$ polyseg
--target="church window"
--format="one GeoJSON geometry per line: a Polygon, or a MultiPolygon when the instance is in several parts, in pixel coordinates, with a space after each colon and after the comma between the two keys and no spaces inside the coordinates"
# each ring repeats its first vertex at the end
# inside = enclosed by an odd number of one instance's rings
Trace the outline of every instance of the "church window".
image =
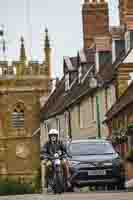
{"type": "Polygon", "coordinates": [[[14,108],[12,113],[11,118],[12,127],[15,128],[24,128],[24,107],[23,103],[18,103],[14,108]]]}

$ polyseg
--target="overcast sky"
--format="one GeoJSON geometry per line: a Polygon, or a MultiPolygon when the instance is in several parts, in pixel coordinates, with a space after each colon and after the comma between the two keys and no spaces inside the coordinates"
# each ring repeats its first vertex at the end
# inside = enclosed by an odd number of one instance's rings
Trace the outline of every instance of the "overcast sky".
{"type": "MultiPolygon", "coordinates": [[[[82,27],[81,8],[83,0],[4,0],[0,0],[0,24],[4,24],[5,28],[5,33],[7,44],[7,55],[10,60],[18,59],[19,54],[20,40],[20,36],[23,35],[25,39],[25,43],[27,54],[30,57],[35,60],[43,60],[43,54],[44,32],[46,25],[48,28],[51,41],[52,51],[52,60],[53,74],[57,76],[62,76],[62,64],[63,56],[72,56],[76,55],[78,50],[83,47],[82,40],[82,27]]],[[[109,0],[110,14],[110,25],[118,24],[117,0],[109,0]]]]}

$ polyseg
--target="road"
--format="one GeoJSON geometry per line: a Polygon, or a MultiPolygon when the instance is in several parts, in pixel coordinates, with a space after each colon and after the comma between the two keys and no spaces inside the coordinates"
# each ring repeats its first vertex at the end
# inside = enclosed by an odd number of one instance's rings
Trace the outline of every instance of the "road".
{"type": "Polygon", "coordinates": [[[56,195],[48,194],[50,195],[42,194],[26,195],[8,196],[2,196],[1,195],[0,200],[82,200],[80,199],[89,200],[107,200],[132,200],[133,198],[133,192],[122,192],[118,193],[118,192],[113,193],[109,192],[102,192],[100,193],[91,192],[87,193],[69,193],[60,195],[56,195]]]}

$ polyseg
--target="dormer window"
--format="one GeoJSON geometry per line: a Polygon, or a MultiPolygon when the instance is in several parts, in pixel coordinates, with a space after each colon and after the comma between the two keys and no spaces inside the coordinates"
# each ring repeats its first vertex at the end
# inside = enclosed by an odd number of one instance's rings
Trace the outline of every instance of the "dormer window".
{"type": "Polygon", "coordinates": [[[78,70],[78,82],[81,83],[82,73],[82,66],[80,66],[78,70]]]}
{"type": "Polygon", "coordinates": [[[68,72],[65,76],[65,91],[69,90],[69,74],[68,72]]]}

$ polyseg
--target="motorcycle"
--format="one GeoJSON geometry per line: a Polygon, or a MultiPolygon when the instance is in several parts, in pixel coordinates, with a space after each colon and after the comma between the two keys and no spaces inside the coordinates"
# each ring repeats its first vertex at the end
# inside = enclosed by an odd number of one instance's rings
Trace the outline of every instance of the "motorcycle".
{"type": "MultiPolygon", "coordinates": [[[[64,170],[62,166],[61,161],[64,157],[60,151],[59,151],[57,152],[52,156],[48,155],[47,154],[47,159],[51,161],[52,163],[51,169],[49,169],[49,173],[50,171],[48,178],[48,186],[50,186],[50,187],[55,194],[58,193],[63,193],[65,191],[66,187],[66,179],[64,174],[64,170]]],[[[45,157],[46,159],[46,156],[45,157]]]]}

